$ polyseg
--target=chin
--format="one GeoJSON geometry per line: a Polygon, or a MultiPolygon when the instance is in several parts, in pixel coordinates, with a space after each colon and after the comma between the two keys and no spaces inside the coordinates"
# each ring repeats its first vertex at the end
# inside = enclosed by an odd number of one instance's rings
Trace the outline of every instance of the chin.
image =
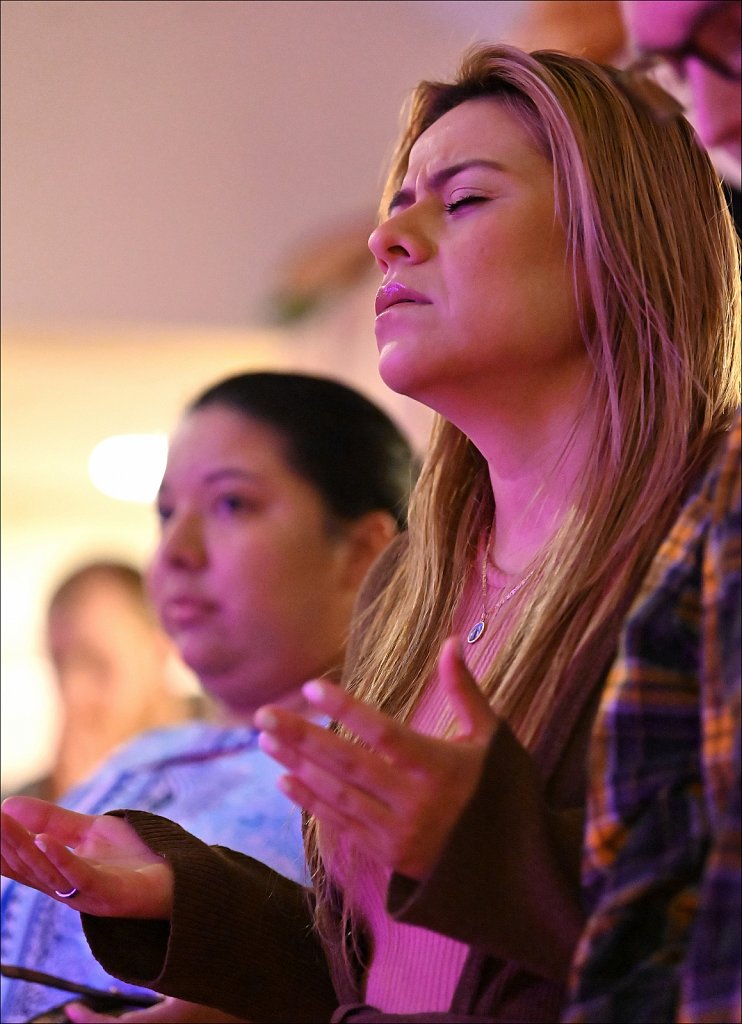
{"type": "Polygon", "coordinates": [[[433,364],[430,359],[412,358],[409,350],[405,351],[402,346],[398,346],[379,362],[379,375],[383,381],[391,390],[416,402],[437,414],[452,420],[452,411],[458,404],[457,396],[460,390],[456,375],[447,373],[446,368],[438,364],[433,364]]]}
{"type": "Polygon", "coordinates": [[[223,658],[220,652],[216,653],[205,648],[200,644],[194,643],[190,645],[186,641],[179,649],[181,660],[201,681],[204,676],[214,674],[218,675],[222,669],[223,658]]]}
{"type": "Polygon", "coordinates": [[[381,379],[392,391],[419,401],[425,401],[420,396],[420,388],[422,384],[420,368],[414,359],[410,357],[409,348],[396,341],[390,341],[381,347],[379,357],[378,369],[381,379]]]}

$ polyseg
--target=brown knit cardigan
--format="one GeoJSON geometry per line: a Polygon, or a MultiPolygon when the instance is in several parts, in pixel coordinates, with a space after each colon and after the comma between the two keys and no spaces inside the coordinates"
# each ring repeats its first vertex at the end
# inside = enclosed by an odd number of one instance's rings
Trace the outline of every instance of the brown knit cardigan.
{"type": "MultiPolygon", "coordinates": [[[[563,937],[576,935],[580,927],[579,866],[584,809],[586,751],[601,685],[614,656],[622,615],[619,609],[607,627],[572,663],[559,689],[551,730],[534,751],[526,753],[503,722],[493,735],[478,788],[462,814],[432,874],[423,883],[393,875],[387,897],[388,910],[396,920],[437,930],[471,946],[448,1012],[405,1015],[388,1014],[363,1004],[361,974],[343,967],[339,936],[322,944],[313,928],[312,893],[249,857],[220,847],[209,847],[167,819],[134,810],[111,812],[126,818],[141,838],[172,865],[175,880],[173,913],[170,922],[83,917],[83,925],[94,955],[115,977],[184,999],[210,1005],[254,1022],[441,1022],[557,1022],[572,945],[563,937]]],[[[403,537],[383,555],[371,573],[360,600],[364,605],[382,588],[405,541],[403,537]]],[[[350,661],[358,643],[350,644],[350,661]]]]}

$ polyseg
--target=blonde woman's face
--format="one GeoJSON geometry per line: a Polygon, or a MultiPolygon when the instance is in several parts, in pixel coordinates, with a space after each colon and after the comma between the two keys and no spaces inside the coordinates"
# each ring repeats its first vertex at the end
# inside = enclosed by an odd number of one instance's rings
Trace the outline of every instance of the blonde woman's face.
{"type": "Polygon", "coordinates": [[[369,244],[384,278],[376,301],[376,330],[381,376],[391,388],[424,402],[466,429],[467,406],[489,404],[494,400],[520,401],[580,376],[587,358],[581,339],[564,231],[556,216],[552,166],[517,119],[495,100],[480,99],[462,103],[435,122],[414,144],[402,186],[393,199],[387,219],[373,232],[369,244]]]}

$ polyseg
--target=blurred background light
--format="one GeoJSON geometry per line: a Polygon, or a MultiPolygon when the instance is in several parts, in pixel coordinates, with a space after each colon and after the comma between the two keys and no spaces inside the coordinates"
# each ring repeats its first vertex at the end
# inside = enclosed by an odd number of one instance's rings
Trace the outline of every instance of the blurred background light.
{"type": "Polygon", "coordinates": [[[165,469],[168,444],[166,434],[124,434],[107,437],[95,446],[89,458],[88,469],[90,478],[95,487],[108,496],[119,500],[150,504],[154,501],[165,469]]]}

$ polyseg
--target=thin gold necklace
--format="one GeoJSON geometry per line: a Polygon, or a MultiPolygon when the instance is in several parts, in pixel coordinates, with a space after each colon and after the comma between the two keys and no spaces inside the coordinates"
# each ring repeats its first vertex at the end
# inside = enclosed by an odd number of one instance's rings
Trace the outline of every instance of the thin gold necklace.
{"type": "MultiPolygon", "coordinates": [[[[472,627],[467,635],[467,642],[472,644],[479,640],[485,631],[488,619],[487,602],[488,587],[487,572],[492,531],[490,529],[484,555],[482,569],[482,610],[480,618],[472,627]]],[[[535,567],[506,594],[498,600],[492,611],[491,615],[492,619],[506,603],[519,592],[524,585],[528,582],[535,572],[535,567]]]]}

